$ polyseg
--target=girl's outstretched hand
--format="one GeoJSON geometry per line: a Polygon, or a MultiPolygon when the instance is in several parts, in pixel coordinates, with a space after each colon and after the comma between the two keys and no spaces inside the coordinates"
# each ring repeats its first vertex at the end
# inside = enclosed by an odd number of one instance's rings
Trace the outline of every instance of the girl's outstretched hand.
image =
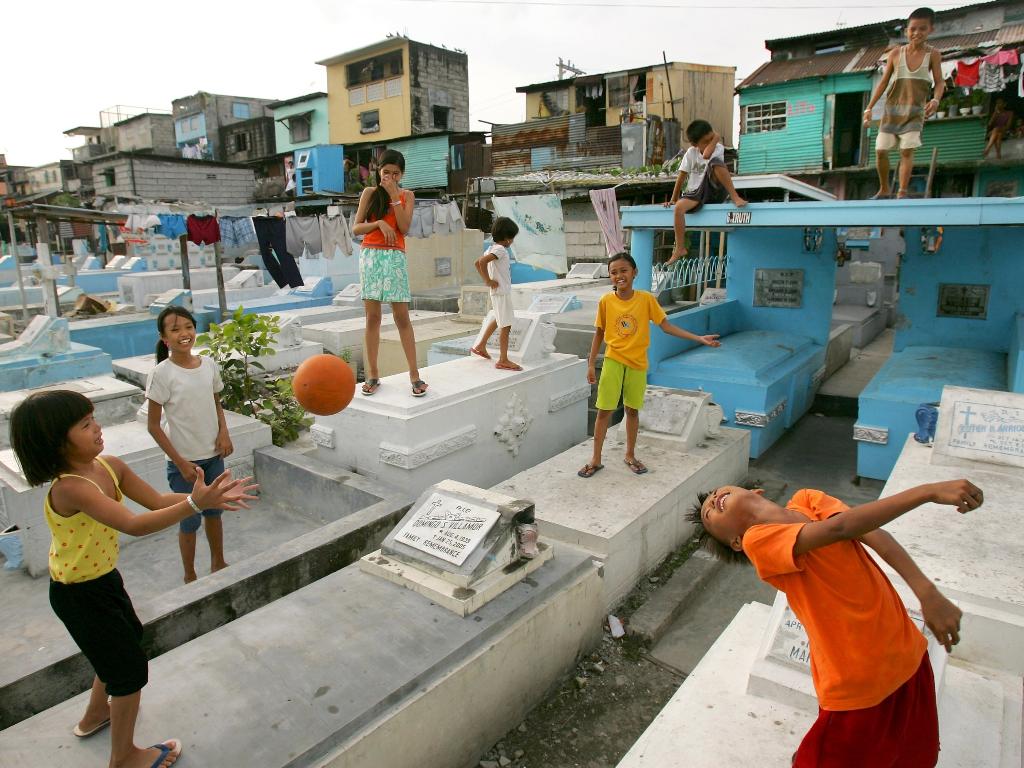
{"type": "Polygon", "coordinates": [[[713,347],[717,347],[721,346],[721,342],[719,340],[719,334],[709,334],[700,337],[701,343],[707,346],[713,347]]]}
{"type": "Polygon", "coordinates": [[[202,509],[222,509],[230,511],[251,508],[247,502],[255,500],[259,497],[252,493],[260,487],[252,481],[252,476],[233,480],[229,469],[223,472],[208,485],[205,484],[202,469],[197,467],[197,477],[191,494],[196,504],[202,509]]]}

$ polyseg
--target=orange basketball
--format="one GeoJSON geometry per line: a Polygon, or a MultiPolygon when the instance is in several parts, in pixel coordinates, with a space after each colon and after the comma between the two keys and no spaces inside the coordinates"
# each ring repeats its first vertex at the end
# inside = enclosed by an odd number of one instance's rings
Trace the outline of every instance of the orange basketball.
{"type": "Polygon", "coordinates": [[[349,405],[354,395],[356,382],[352,370],[346,362],[340,358],[329,354],[320,354],[307,359],[298,367],[292,381],[293,392],[299,403],[309,412],[319,415],[331,415],[339,412],[349,405]]]}

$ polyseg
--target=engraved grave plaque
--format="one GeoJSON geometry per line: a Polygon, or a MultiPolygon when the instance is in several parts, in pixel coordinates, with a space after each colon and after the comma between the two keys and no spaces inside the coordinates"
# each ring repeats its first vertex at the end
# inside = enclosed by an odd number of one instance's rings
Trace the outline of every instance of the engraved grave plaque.
{"type": "Polygon", "coordinates": [[[756,269],[754,277],[754,288],[753,307],[798,308],[802,307],[802,301],[804,270],[800,269],[756,269]]]}
{"type": "Polygon", "coordinates": [[[417,511],[395,534],[396,541],[460,567],[481,542],[500,517],[496,507],[481,503],[471,503],[464,499],[458,499],[435,491],[417,511]]]}
{"type": "Polygon", "coordinates": [[[939,287],[937,317],[951,317],[986,320],[990,286],[986,284],[953,284],[941,283],[939,287]]]}

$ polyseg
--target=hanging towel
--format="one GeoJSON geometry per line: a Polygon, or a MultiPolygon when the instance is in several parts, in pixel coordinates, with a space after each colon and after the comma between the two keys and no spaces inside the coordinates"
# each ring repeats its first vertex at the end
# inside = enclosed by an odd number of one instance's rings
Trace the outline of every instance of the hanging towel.
{"type": "Polygon", "coordinates": [[[994,65],[1017,65],[1019,61],[1018,53],[1015,49],[998,51],[983,58],[983,62],[994,65]]]}
{"type": "Polygon", "coordinates": [[[590,197],[599,221],[605,240],[607,251],[609,255],[623,252],[625,248],[624,235],[620,221],[616,194],[614,188],[590,190],[590,197]]]}
{"type": "Polygon", "coordinates": [[[979,70],[981,63],[981,59],[971,58],[958,61],[955,80],[955,85],[961,87],[972,87],[978,84],[979,80],[979,70]]]}
{"type": "Polygon", "coordinates": [[[516,261],[563,275],[568,271],[564,225],[561,203],[557,195],[543,195],[504,197],[493,197],[493,206],[496,215],[512,219],[520,227],[513,248],[516,261]]]}
{"type": "Polygon", "coordinates": [[[428,206],[418,205],[414,207],[409,229],[407,233],[407,237],[424,238],[433,233],[424,228],[424,211],[428,206]]]}

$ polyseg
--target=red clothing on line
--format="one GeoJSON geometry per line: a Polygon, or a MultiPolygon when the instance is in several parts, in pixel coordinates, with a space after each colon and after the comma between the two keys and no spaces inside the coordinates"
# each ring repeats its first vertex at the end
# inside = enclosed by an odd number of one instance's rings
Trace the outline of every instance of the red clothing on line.
{"type": "Polygon", "coordinates": [[[193,214],[188,216],[186,221],[186,225],[188,236],[188,240],[198,245],[215,243],[221,240],[219,225],[217,219],[212,216],[198,216],[193,214]]]}

